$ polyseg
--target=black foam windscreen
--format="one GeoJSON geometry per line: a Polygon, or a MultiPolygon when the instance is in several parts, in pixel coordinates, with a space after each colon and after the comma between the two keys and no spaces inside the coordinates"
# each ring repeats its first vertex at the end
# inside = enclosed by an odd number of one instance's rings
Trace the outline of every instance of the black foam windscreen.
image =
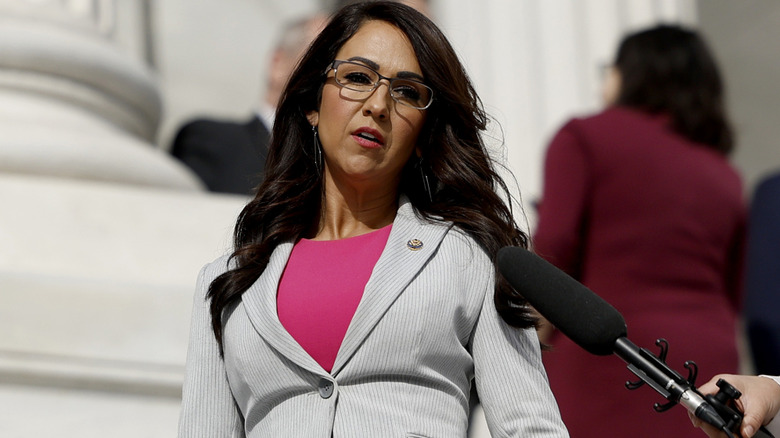
{"type": "Polygon", "coordinates": [[[608,355],[613,353],[615,342],[619,337],[626,337],[627,331],[625,320],[616,309],[596,294],[564,272],[540,257],[520,247],[504,247],[497,253],[497,264],[500,272],[514,289],[522,295],[537,311],[574,342],[592,354],[601,355],[608,355]]]}

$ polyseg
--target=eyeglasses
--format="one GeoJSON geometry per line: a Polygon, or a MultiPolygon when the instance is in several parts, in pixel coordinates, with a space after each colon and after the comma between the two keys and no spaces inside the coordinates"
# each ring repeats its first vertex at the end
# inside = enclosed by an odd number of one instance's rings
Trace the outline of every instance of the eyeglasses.
{"type": "MultiPolygon", "coordinates": [[[[398,103],[417,109],[427,109],[433,101],[433,90],[426,85],[413,79],[397,78],[391,78],[383,76],[373,69],[356,62],[340,60],[335,60],[328,69],[334,70],[335,80],[338,84],[348,90],[363,93],[369,93],[374,91],[379,86],[382,79],[388,80],[390,96],[398,103]]],[[[368,97],[362,93],[349,97],[359,99],[368,97]]]]}

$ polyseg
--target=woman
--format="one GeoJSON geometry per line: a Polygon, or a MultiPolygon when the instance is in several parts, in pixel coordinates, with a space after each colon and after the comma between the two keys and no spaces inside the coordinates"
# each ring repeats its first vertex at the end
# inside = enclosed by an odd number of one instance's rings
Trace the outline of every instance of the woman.
{"type": "MultiPolygon", "coordinates": [[[[632,341],[659,354],[655,339],[665,337],[669,344],[668,365],[687,374],[682,364],[687,360],[698,362],[700,377],[709,378],[717,372],[736,372],[738,363],[735,336],[745,212],[740,177],[726,160],[734,141],[724,113],[722,83],[715,63],[701,38],[695,32],[674,26],[660,26],[627,36],[620,44],[607,94],[614,104],[598,115],[569,121],[555,136],[547,150],[543,192],[534,244],[536,252],[591,288],[624,315],[632,341]]],[[[564,421],[574,437],[670,437],[698,436],[689,426],[682,409],[662,414],[654,412],[652,405],[666,401],[648,386],[629,392],[622,384],[627,380],[638,380],[617,357],[593,357],[556,331],[546,339],[553,349],[543,357],[564,421]]]]}
{"type": "Polygon", "coordinates": [[[371,2],[344,7],[315,40],[292,76],[278,108],[265,179],[256,196],[241,213],[235,231],[235,252],[206,266],[199,275],[180,421],[180,436],[327,437],[466,437],[470,381],[475,380],[493,436],[567,437],[548,386],[531,317],[520,297],[498,278],[491,260],[500,247],[527,240],[494,188],[506,189],[491,165],[480,135],[487,122],[477,97],[451,46],[431,21],[409,7],[390,2],[371,2]]]}

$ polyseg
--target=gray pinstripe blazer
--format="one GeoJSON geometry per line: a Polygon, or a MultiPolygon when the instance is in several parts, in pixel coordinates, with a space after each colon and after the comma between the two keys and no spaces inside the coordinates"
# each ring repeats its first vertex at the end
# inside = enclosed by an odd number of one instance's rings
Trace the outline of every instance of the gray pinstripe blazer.
{"type": "Polygon", "coordinates": [[[446,224],[434,224],[417,219],[410,203],[402,199],[387,245],[374,269],[338,353],[332,372],[328,373],[300,347],[279,322],[276,310],[277,285],[292,248],[292,242],[275,248],[267,268],[226,319],[224,333],[225,358],[221,360],[211,328],[205,293],[212,279],[226,270],[226,256],[202,269],[195,299],[179,429],[179,437],[302,437],[345,438],[422,437],[461,438],[467,435],[469,384],[474,377],[492,437],[568,437],[547,382],[534,331],[512,329],[501,320],[493,305],[494,268],[487,256],[470,237],[446,224]],[[419,250],[408,249],[407,242],[416,238],[424,244],[419,250]]]}

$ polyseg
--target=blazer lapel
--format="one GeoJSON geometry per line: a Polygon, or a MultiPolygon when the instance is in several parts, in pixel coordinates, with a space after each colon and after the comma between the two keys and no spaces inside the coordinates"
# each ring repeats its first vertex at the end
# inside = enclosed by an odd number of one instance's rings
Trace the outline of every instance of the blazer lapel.
{"type": "Polygon", "coordinates": [[[381,319],[388,309],[434,254],[451,225],[425,222],[415,216],[411,203],[403,196],[387,244],[377,263],[365,288],[363,297],[349,326],[336,358],[331,374],[335,375],[340,371],[366,339],[374,327],[381,319]]]}
{"type": "Polygon", "coordinates": [[[292,361],[303,368],[315,374],[322,375],[327,373],[298,343],[283,326],[278,318],[276,297],[279,281],[286,265],[294,244],[290,242],[279,245],[274,250],[267,266],[263,273],[258,279],[242,296],[242,301],[248,317],[258,334],[266,340],[273,348],[292,361]]]}

